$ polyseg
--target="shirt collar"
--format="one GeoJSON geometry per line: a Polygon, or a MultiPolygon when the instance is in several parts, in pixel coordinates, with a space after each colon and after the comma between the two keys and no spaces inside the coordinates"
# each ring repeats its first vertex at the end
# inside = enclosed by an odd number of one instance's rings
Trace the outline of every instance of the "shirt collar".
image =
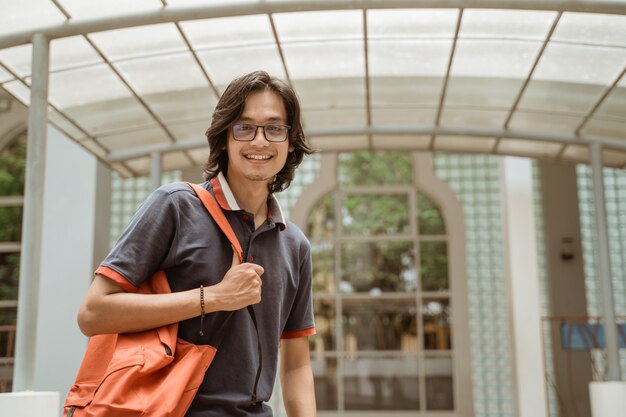
{"type": "MultiPolygon", "coordinates": [[[[225,177],[221,171],[220,173],[210,181],[216,199],[223,210],[232,211],[237,211],[242,210],[237,201],[225,177]]],[[[268,219],[279,225],[281,231],[285,229],[287,224],[284,217],[282,209],[276,197],[272,193],[268,200],[268,219]]]]}

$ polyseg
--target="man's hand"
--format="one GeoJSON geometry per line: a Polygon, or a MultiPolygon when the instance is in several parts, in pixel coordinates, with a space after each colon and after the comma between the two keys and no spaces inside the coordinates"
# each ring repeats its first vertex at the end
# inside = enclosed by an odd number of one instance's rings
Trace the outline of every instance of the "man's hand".
{"type": "Polygon", "coordinates": [[[205,289],[207,299],[209,303],[213,303],[214,307],[209,309],[215,311],[231,311],[240,309],[254,304],[258,304],[261,300],[261,291],[262,281],[260,277],[264,273],[264,269],[259,265],[251,263],[240,263],[237,252],[233,251],[232,265],[220,283],[212,286],[205,289]]]}

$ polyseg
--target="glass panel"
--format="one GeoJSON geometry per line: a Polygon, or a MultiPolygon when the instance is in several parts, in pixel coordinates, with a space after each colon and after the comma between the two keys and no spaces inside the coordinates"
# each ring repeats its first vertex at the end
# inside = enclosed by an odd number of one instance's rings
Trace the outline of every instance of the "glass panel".
{"type": "Polygon", "coordinates": [[[314,301],[314,307],[316,335],[309,337],[310,350],[313,355],[319,356],[326,352],[337,350],[335,336],[336,324],[335,299],[316,299],[314,301]]]}
{"type": "Polygon", "coordinates": [[[327,41],[325,42],[312,42],[293,44],[284,44],[283,48],[286,64],[292,79],[320,78],[329,77],[364,77],[365,71],[364,50],[362,41],[327,41]]]}
{"type": "Polygon", "coordinates": [[[451,70],[451,76],[456,76],[516,78],[524,78],[528,75],[537,54],[541,46],[540,42],[504,41],[495,42],[488,40],[458,40],[451,70]]]}
{"type": "Polygon", "coordinates": [[[344,350],[348,352],[382,350],[417,351],[418,347],[415,299],[385,299],[370,298],[366,299],[343,299],[343,320],[344,350]]]}
{"type": "Polygon", "coordinates": [[[417,195],[419,235],[445,234],[446,231],[444,222],[438,207],[435,203],[424,194],[418,191],[417,195]]]}
{"type": "Polygon", "coordinates": [[[342,202],[342,221],[344,234],[367,235],[382,235],[405,234],[410,232],[409,213],[408,195],[404,194],[385,195],[373,194],[352,194],[346,196],[342,202]]]}
{"type": "Polygon", "coordinates": [[[217,102],[217,98],[213,91],[207,87],[202,87],[198,88],[192,88],[182,91],[173,91],[143,96],[150,109],[158,116],[161,121],[168,122],[179,122],[176,128],[171,130],[175,137],[183,140],[190,139],[199,139],[206,141],[204,134],[209,125],[209,121],[206,116],[212,113],[217,102]],[[201,119],[200,126],[196,128],[197,119],[201,119]]]}
{"type": "Polygon", "coordinates": [[[28,107],[30,104],[30,91],[29,87],[25,86],[21,81],[11,81],[3,84],[2,87],[14,97],[28,107]]]}
{"type": "Polygon", "coordinates": [[[319,109],[314,110],[310,109],[305,110],[302,114],[303,122],[306,126],[314,126],[319,129],[329,128],[331,129],[335,129],[343,126],[349,128],[356,126],[365,126],[367,118],[365,109],[365,105],[359,107],[345,108],[319,109]]]}
{"type": "Polygon", "coordinates": [[[447,242],[443,241],[420,241],[420,259],[421,263],[420,268],[422,291],[445,291],[449,289],[448,268],[447,242]]]}
{"type": "Polygon", "coordinates": [[[410,37],[413,38],[424,38],[428,39],[446,37],[452,38],[454,34],[456,24],[459,14],[457,10],[449,10],[427,9],[420,10],[408,9],[396,9],[394,10],[368,10],[367,14],[368,22],[368,37],[371,39],[378,39],[389,38],[393,39],[410,37]]]}
{"type": "Polygon", "coordinates": [[[322,11],[298,13],[282,13],[273,15],[279,39],[284,44],[289,42],[300,41],[350,39],[363,38],[363,20],[361,11],[338,11],[322,11]]]}
{"type": "Polygon", "coordinates": [[[314,260],[313,265],[312,287],[314,292],[334,293],[336,289],[335,285],[334,260],[334,247],[331,241],[323,241],[321,242],[316,240],[311,242],[311,246],[312,256],[314,260]]]}
{"type": "Polygon", "coordinates": [[[340,154],[339,157],[338,177],[340,184],[344,186],[373,185],[379,186],[385,184],[411,184],[412,180],[412,162],[411,155],[407,153],[393,152],[372,152],[363,151],[350,154],[340,154]]]}
{"type": "Polygon", "coordinates": [[[62,107],[80,106],[87,103],[100,102],[131,96],[131,92],[127,88],[107,65],[103,64],[95,66],[50,74],[50,97],[62,107]]]}
{"type": "Polygon", "coordinates": [[[174,24],[170,23],[161,24],[121,29],[90,34],[89,36],[108,58],[113,61],[133,57],[176,52],[187,50],[187,47],[174,24]]]}
{"type": "Polygon", "coordinates": [[[531,11],[515,10],[490,10],[466,9],[463,14],[463,18],[459,35],[462,38],[520,38],[542,40],[546,37],[551,26],[557,14],[556,12],[531,11]]]}
{"type": "Polygon", "coordinates": [[[397,77],[371,77],[370,82],[371,99],[373,108],[373,119],[384,122],[388,120],[395,121],[396,124],[418,123],[422,122],[432,124],[435,118],[443,81],[443,77],[397,77]],[[396,112],[402,113],[399,118],[392,115],[396,112]],[[377,113],[383,113],[387,117],[379,117],[377,113]],[[427,113],[429,116],[420,116],[421,113],[427,113]]]}
{"type": "Polygon", "coordinates": [[[32,59],[32,48],[31,44],[28,44],[0,50],[0,61],[18,75],[23,77],[31,75],[32,59]]]}
{"type": "Polygon", "coordinates": [[[542,58],[539,62],[533,75],[533,80],[552,80],[562,82],[608,85],[622,69],[626,55],[626,51],[613,48],[567,45],[550,43],[547,47],[542,58]]]}
{"type": "MultiPolygon", "coordinates": [[[[548,122],[554,113],[563,117],[572,117],[572,113],[576,113],[580,116],[586,115],[593,105],[601,95],[604,89],[601,85],[566,83],[561,83],[550,81],[543,81],[531,80],[526,89],[519,104],[519,108],[514,115],[514,119],[521,112],[528,111],[528,113],[534,112],[540,116],[548,114],[548,122]]],[[[550,123],[557,124],[557,129],[561,131],[564,129],[558,126],[558,121],[554,120],[539,129],[535,122],[530,122],[521,128],[528,129],[528,126],[532,126],[534,130],[539,130],[548,129],[554,132],[555,128],[550,128],[550,123]]]]}
{"type": "Polygon", "coordinates": [[[78,18],[82,19],[89,18],[96,18],[105,16],[122,15],[150,11],[156,11],[161,8],[162,4],[160,1],[150,0],[134,0],[130,1],[126,0],[87,1],[81,0],[61,0],[60,2],[66,10],[74,18],[78,18]]]}
{"type": "MultiPolygon", "coordinates": [[[[455,108],[451,106],[443,109],[441,121],[442,125],[447,125],[463,127],[474,126],[485,129],[490,127],[495,128],[501,128],[505,121],[508,115],[508,110],[500,110],[493,108],[473,108],[469,109],[455,108]]],[[[463,100],[475,98],[477,103],[483,100],[484,96],[481,98],[474,96],[466,96],[463,100]]],[[[489,94],[494,86],[485,87],[483,94],[489,94]]],[[[459,98],[459,93],[454,95],[459,98]]]]}
{"type": "Polygon", "coordinates": [[[269,45],[267,46],[246,47],[227,49],[213,50],[198,53],[199,58],[205,67],[213,83],[224,89],[235,77],[243,75],[256,70],[264,70],[271,74],[280,78],[285,79],[285,74],[276,45],[269,45]]]}
{"type": "Polygon", "coordinates": [[[451,357],[426,357],[424,363],[426,378],[426,406],[427,410],[454,410],[454,405],[453,378],[452,373],[453,366],[451,357]]]}
{"type": "Polygon", "coordinates": [[[400,40],[382,40],[378,41],[370,40],[368,53],[369,73],[371,77],[392,76],[441,76],[445,75],[451,47],[451,41],[445,40],[419,41],[404,39],[400,40]]]}
{"type": "Polygon", "coordinates": [[[578,13],[564,12],[552,37],[553,40],[567,41],[588,44],[588,43],[597,44],[626,46],[626,16],[610,15],[604,14],[578,13]]]}
{"type": "Polygon", "coordinates": [[[50,42],[50,70],[54,71],[102,63],[102,59],[95,51],[83,36],[74,36],[74,37],[55,39],[50,42]]]}
{"type": "Polygon", "coordinates": [[[270,22],[267,15],[255,15],[253,16],[243,16],[200,20],[185,22],[181,22],[181,26],[193,47],[197,50],[238,46],[265,45],[275,43],[274,36],[272,32],[270,22]]]}
{"type": "Polygon", "coordinates": [[[14,78],[10,73],[5,70],[0,66],[0,84],[10,80],[13,80],[14,78]]]}
{"type": "Polygon", "coordinates": [[[334,195],[327,195],[313,207],[308,217],[307,231],[306,235],[312,240],[330,240],[334,235],[335,226],[334,205],[334,195]]]}
{"type": "MultiPolygon", "coordinates": [[[[198,120],[183,120],[169,123],[168,127],[175,137],[181,141],[188,140],[206,141],[206,138],[204,134],[210,125],[210,121],[205,116],[198,120]]],[[[206,161],[208,156],[209,150],[205,148],[201,150],[205,153],[201,158],[203,165],[206,161]]],[[[204,114],[212,114],[214,107],[214,103],[211,102],[209,111],[204,114]]],[[[185,105],[182,109],[186,109],[185,105]]],[[[215,99],[211,101],[216,101],[215,99]]]]}
{"type": "Polygon", "coordinates": [[[51,2],[43,2],[40,0],[22,0],[18,1],[2,1],[2,23],[0,26],[0,35],[7,35],[16,32],[20,32],[28,30],[32,28],[38,28],[44,26],[50,26],[64,22],[66,19],[56,6],[51,2]]]}
{"type": "Polygon", "coordinates": [[[336,410],[338,406],[337,403],[337,358],[317,358],[314,354],[311,361],[312,372],[313,370],[315,394],[317,409],[320,410],[336,410]]]}
{"type": "Polygon", "coordinates": [[[162,92],[179,91],[199,87],[208,87],[208,82],[190,53],[184,53],[133,60],[119,63],[117,67],[122,73],[127,80],[139,94],[146,94],[162,92]]]}
{"type": "Polygon", "coordinates": [[[417,358],[364,358],[349,358],[344,361],[344,398],[346,410],[418,410],[420,405],[419,392],[419,384],[417,358]]]}
{"type": "Polygon", "coordinates": [[[451,341],[451,332],[450,327],[451,323],[450,310],[450,303],[449,299],[443,298],[423,298],[422,311],[424,338],[424,349],[429,350],[450,350],[452,346],[451,341]]]}
{"type": "Polygon", "coordinates": [[[565,131],[573,132],[583,120],[583,115],[578,116],[574,116],[570,114],[551,112],[547,110],[543,112],[521,110],[517,110],[512,117],[509,128],[516,129],[526,129],[532,125],[534,131],[552,132],[559,133],[565,131]]]}
{"type": "MultiPolygon", "coordinates": [[[[135,97],[129,97],[114,100],[114,106],[109,103],[106,106],[99,102],[64,108],[62,109],[65,114],[76,121],[86,130],[94,136],[98,136],[123,131],[129,141],[126,146],[122,143],[118,144],[123,148],[131,145],[134,140],[133,133],[138,134],[141,129],[149,129],[154,126],[157,126],[145,108],[139,104],[135,97]]],[[[149,135],[150,131],[145,133],[140,133],[143,136],[149,135]]],[[[155,143],[149,141],[143,143],[155,143]]],[[[154,141],[158,141],[158,136],[154,141]]]]}
{"type": "Polygon", "coordinates": [[[365,292],[376,294],[383,292],[411,292],[416,290],[415,265],[413,252],[414,248],[412,242],[388,242],[381,241],[365,243],[346,243],[341,246],[341,259],[342,279],[340,285],[340,291],[344,293],[365,292]]]}
{"type": "MultiPolygon", "coordinates": [[[[480,105],[485,110],[479,109],[475,110],[490,111],[498,111],[494,108],[505,108],[504,114],[508,115],[508,109],[512,106],[523,84],[523,79],[491,78],[455,76],[449,79],[448,89],[446,95],[446,107],[444,113],[444,117],[451,112],[473,110],[480,105]],[[462,104],[465,108],[461,109],[456,108],[462,104]]],[[[498,127],[502,127],[503,121],[502,121],[498,127]]]]}
{"type": "Polygon", "coordinates": [[[100,136],[101,143],[111,151],[116,151],[139,146],[161,143],[169,143],[169,140],[164,131],[159,127],[146,127],[138,131],[132,131],[104,136],[100,136]]]}
{"type": "Polygon", "coordinates": [[[359,107],[364,108],[365,104],[365,85],[362,78],[341,78],[339,79],[331,79],[297,80],[293,82],[294,88],[297,92],[302,102],[303,107],[303,111],[314,111],[322,109],[353,108],[359,107]]]}
{"type": "Polygon", "coordinates": [[[52,106],[48,106],[48,116],[49,122],[55,125],[59,129],[64,132],[68,136],[77,140],[85,139],[87,136],[87,134],[79,129],[76,125],[67,119],[60,113],[55,110],[52,106]]]}

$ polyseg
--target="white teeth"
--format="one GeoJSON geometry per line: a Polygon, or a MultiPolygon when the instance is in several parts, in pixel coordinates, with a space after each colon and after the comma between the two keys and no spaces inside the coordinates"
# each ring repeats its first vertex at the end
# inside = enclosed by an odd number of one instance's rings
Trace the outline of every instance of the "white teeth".
{"type": "Polygon", "coordinates": [[[247,155],[245,156],[247,159],[262,160],[266,160],[271,158],[271,156],[267,155],[247,155]]]}

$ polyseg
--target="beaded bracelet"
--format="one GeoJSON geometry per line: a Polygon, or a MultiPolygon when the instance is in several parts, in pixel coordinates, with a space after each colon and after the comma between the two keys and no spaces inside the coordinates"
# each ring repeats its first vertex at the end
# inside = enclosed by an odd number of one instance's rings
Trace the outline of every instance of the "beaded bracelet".
{"type": "Polygon", "coordinates": [[[204,292],[204,288],[203,285],[200,285],[200,307],[201,311],[200,324],[200,333],[199,331],[200,336],[204,336],[203,326],[203,322],[205,314],[204,292]]]}

